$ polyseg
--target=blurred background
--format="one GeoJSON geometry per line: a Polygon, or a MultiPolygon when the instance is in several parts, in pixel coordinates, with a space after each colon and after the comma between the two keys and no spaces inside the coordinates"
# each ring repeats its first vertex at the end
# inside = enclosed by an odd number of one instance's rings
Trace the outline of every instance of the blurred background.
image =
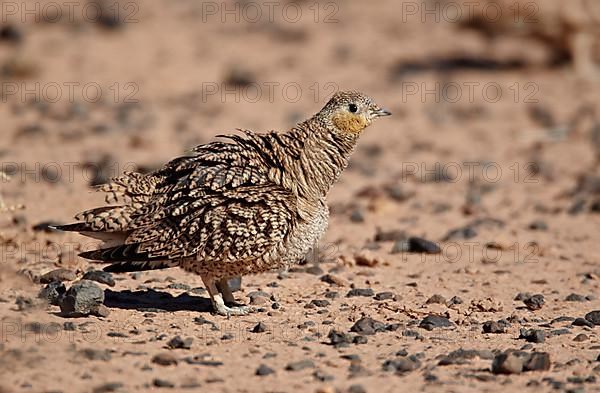
{"type": "MultiPolygon", "coordinates": [[[[363,90],[395,115],[366,131],[347,175],[330,196],[333,214],[340,224],[328,239],[339,244],[365,244],[370,236],[343,233],[349,222],[374,227],[399,224],[438,240],[458,221],[496,213],[532,221],[538,213],[585,215],[598,213],[600,128],[597,106],[600,80],[600,6],[594,1],[422,1],[290,1],[274,2],[177,0],[165,1],[1,2],[0,55],[2,142],[0,149],[4,209],[13,209],[2,217],[3,232],[32,239],[46,235],[48,223],[67,222],[74,213],[102,201],[88,190],[125,170],[148,172],[219,134],[245,127],[256,131],[285,130],[318,111],[336,90],[363,90]],[[438,226],[426,217],[435,213],[438,226]]],[[[59,251],[53,263],[64,263],[59,251]]],[[[26,264],[28,255],[16,259],[26,264]]],[[[82,263],[71,256],[68,263],[82,263]]]]}

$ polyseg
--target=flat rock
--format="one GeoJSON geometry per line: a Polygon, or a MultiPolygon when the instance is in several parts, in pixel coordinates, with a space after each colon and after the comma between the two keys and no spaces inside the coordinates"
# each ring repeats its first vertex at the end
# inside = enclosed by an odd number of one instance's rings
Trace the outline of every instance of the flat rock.
{"type": "Polygon", "coordinates": [[[326,274],[322,276],[321,275],[320,280],[329,284],[330,284],[342,287],[350,284],[345,280],[333,274],[326,274]]]}
{"type": "Polygon", "coordinates": [[[370,297],[374,296],[374,291],[370,288],[352,288],[346,295],[346,297],[370,297]]]}
{"type": "Polygon", "coordinates": [[[364,317],[359,320],[352,326],[350,330],[355,333],[367,335],[372,335],[378,332],[386,330],[386,324],[380,322],[368,317],[364,317]]]}
{"type": "Polygon", "coordinates": [[[438,245],[431,241],[422,238],[416,237],[410,237],[408,240],[408,252],[418,253],[435,254],[441,253],[441,249],[438,245]]]}
{"type": "Polygon", "coordinates": [[[172,354],[167,352],[157,354],[152,358],[151,362],[162,366],[177,365],[178,361],[176,357],[172,354]]]}
{"type": "Polygon", "coordinates": [[[390,292],[380,292],[375,295],[374,299],[380,301],[393,299],[394,297],[394,293],[390,292]]]}
{"type": "Polygon", "coordinates": [[[115,281],[111,273],[97,270],[92,270],[94,271],[89,271],[84,274],[83,279],[97,282],[108,285],[108,286],[113,287],[115,286],[115,281]]]}
{"type": "Polygon", "coordinates": [[[40,283],[44,284],[48,284],[52,282],[56,282],[71,281],[75,280],[78,276],[72,271],[64,268],[60,268],[51,271],[44,274],[40,278],[40,283]]]}
{"type": "Polygon", "coordinates": [[[435,315],[429,315],[422,320],[418,326],[426,330],[432,330],[436,328],[450,327],[453,326],[452,322],[447,318],[435,315]]]}
{"type": "Polygon", "coordinates": [[[309,368],[314,368],[315,366],[313,361],[309,359],[305,359],[300,361],[288,363],[285,368],[288,371],[298,371],[303,370],[309,368]]]}

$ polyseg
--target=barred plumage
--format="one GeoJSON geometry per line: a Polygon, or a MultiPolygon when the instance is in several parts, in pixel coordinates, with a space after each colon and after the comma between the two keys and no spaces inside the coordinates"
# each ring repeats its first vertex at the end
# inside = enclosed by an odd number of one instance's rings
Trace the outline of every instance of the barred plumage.
{"type": "Polygon", "coordinates": [[[113,205],[91,209],[75,216],[81,222],[60,227],[107,241],[110,246],[80,254],[85,258],[111,263],[105,270],[121,272],[178,266],[200,275],[207,286],[217,312],[224,314],[244,314],[248,309],[224,305],[234,300],[226,284],[227,279],[237,276],[284,268],[301,259],[323,234],[327,226],[328,212],[325,199],[329,190],[344,169],[362,131],[377,117],[390,114],[379,108],[369,97],[357,92],[342,92],[336,94],[319,113],[285,133],[256,134],[248,130],[240,130],[244,135],[222,135],[223,140],[196,147],[192,155],[174,159],[161,169],[150,174],[126,173],[107,184],[99,186],[98,190],[107,193],[106,202],[113,205]]]}

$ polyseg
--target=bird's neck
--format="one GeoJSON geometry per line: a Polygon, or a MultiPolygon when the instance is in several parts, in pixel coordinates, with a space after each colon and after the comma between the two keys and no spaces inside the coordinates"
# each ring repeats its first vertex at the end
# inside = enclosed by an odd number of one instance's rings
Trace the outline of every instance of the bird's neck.
{"type": "Polygon", "coordinates": [[[329,124],[318,118],[314,117],[304,122],[299,124],[281,137],[287,151],[285,163],[285,171],[290,179],[289,184],[295,193],[301,198],[312,200],[321,199],[326,197],[331,187],[339,178],[343,170],[348,166],[349,158],[358,140],[358,135],[343,135],[336,131],[333,125],[329,124]]]}

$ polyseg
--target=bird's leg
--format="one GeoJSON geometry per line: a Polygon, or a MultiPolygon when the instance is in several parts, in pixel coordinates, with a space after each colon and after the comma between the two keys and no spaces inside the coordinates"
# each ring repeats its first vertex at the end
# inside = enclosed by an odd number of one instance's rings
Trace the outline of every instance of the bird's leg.
{"type": "Polygon", "coordinates": [[[249,307],[235,306],[230,307],[225,304],[224,296],[226,299],[229,304],[229,298],[235,300],[228,285],[226,280],[220,280],[225,282],[225,286],[227,289],[227,294],[222,295],[217,288],[216,281],[209,277],[203,276],[202,275],[202,279],[209,293],[213,307],[216,313],[226,316],[237,315],[246,315],[251,311],[249,307]]]}
{"type": "Polygon", "coordinates": [[[216,286],[219,291],[222,295],[223,298],[226,305],[233,309],[241,310],[242,312],[245,311],[248,313],[253,311],[251,307],[247,306],[237,303],[233,294],[231,288],[229,284],[229,279],[222,279],[216,282],[216,286]]]}
{"type": "Polygon", "coordinates": [[[222,279],[216,282],[216,286],[220,293],[221,293],[225,303],[231,305],[231,304],[235,304],[236,302],[231,289],[228,283],[228,279],[222,279]]]}

